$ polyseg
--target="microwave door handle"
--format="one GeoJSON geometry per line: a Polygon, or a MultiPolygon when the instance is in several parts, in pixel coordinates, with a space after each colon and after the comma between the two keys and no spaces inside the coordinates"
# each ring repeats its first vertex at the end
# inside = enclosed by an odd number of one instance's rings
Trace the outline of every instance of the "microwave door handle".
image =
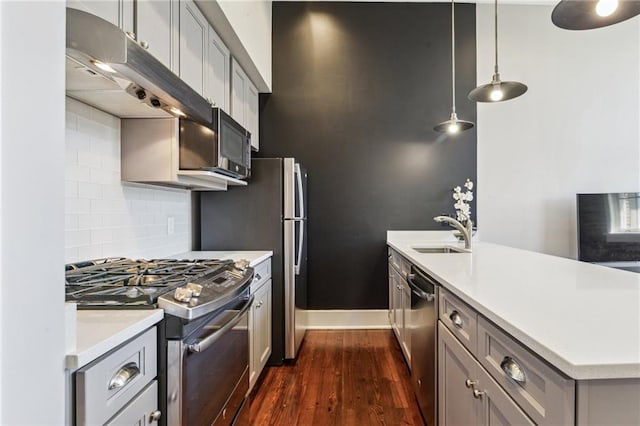
{"type": "Polygon", "coordinates": [[[304,238],[304,220],[300,219],[297,219],[296,222],[300,227],[299,235],[298,240],[298,244],[297,257],[294,268],[295,272],[295,275],[300,275],[300,270],[302,259],[302,254],[304,238]]]}
{"type": "Polygon", "coordinates": [[[296,177],[298,197],[299,203],[299,215],[294,219],[304,219],[304,195],[302,182],[301,171],[299,163],[295,163],[294,168],[294,173],[296,177]]]}

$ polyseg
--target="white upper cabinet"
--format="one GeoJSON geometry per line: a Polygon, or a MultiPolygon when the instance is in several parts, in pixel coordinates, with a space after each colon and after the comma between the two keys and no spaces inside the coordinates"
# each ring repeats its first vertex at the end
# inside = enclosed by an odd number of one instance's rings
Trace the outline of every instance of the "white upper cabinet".
{"type": "Polygon", "coordinates": [[[177,73],[178,69],[178,47],[179,39],[177,34],[179,13],[179,5],[178,1],[172,0],[136,0],[136,40],[168,68],[177,73]]]}
{"type": "Polygon", "coordinates": [[[231,100],[231,116],[239,123],[245,127],[245,94],[249,79],[248,78],[244,71],[234,59],[232,59],[231,100]]]}
{"type": "Polygon", "coordinates": [[[234,59],[232,59],[231,94],[231,116],[251,133],[251,146],[256,152],[259,148],[259,114],[258,110],[259,104],[258,90],[244,71],[234,59]]]}
{"type": "Polygon", "coordinates": [[[133,0],[67,0],[66,6],[72,8],[87,12],[97,16],[117,26],[127,32],[134,32],[134,21],[133,0]]]}
{"type": "Polygon", "coordinates": [[[205,94],[207,99],[211,102],[213,106],[221,108],[229,113],[230,99],[230,54],[229,50],[216,33],[213,28],[209,27],[208,45],[207,84],[205,94]]]}
{"type": "Polygon", "coordinates": [[[259,150],[259,114],[258,110],[259,106],[259,97],[258,90],[250,80],[248,83],[246,95],[246,110],[245,114],[246,123],[246,127],[251,133],[251,147],[257,151],[259,150]]]}
{"type": "Polygon", "coordinates": [[[205,93],[207,70],[207,54],[208,32],[209,26],[208,22],[197,7],[192,1],[180,1],[180,20],[179,65],[179,76],[193,89],[204,97],[206,97],[205,93]]]}

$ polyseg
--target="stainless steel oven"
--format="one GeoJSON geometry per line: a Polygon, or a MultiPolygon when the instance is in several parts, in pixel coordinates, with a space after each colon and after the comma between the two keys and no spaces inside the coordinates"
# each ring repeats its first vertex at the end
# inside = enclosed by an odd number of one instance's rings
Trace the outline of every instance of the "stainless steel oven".
{"type": "Polygon", "coordinates": [[[248,320],[248,312],[253,301],[247,289],[226,306],[208,315],[189,321],[172,318],[180,322],[181,338],[171,338],[173,326],[168,321],[167,350],[167,412],[166,425],[226,425],[235,424],[237,418],[243,415],[245,399],[248,389],[248,355],[249,351],[248,320]]]}

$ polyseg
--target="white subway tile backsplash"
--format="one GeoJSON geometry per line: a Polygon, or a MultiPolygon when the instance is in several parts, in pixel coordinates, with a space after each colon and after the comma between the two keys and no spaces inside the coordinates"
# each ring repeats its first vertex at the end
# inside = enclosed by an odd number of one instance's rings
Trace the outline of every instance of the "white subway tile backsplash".
{"type": "Polygon", "coordinates": [[[66,180],[65,183],[65,196],[68,197],[77,197],[78,195],[78,182],[76,181],[70,180],[66,180]]]}
{"type": "Polygon", "coordinates": [[[90,213],[91,209],[91,200],[72,197],[65,197],[65,214],[86,213],[90,213]]]}
{"type": "Polygon", "coordinates": [[[65,244],[67,248],[73,247],[77,247],[87,245],[89,245],[91,241],[91,231],[87,230],[66,230],[65,233],[65,244]]]}
{"type": "Polygon", "coordinates": [[[92,152],[80,149],[78,152],[78,164],[82,166],[87,166],[91,168],[99,168],[101,165],[101,160],[100,156],[92,152]]]}
{"type": "Polygon", "coordinates": [[[65,216],[65,230],[75,230],[79,229],[79,216],[80,215],[67,213],[65,216]]]}
{"type": "Polygon", "coordinates": [[[91,171],[89,167],[77,165],[78,164],[66,164],[65,173],[65,179],[78,182],[82,181],[86,181],[84,182],[90,181],[91,171]]]}
{"type": "Polygon", "coordinates": [[[188,191],[129,184],[120,181],[120,119],[67,97],[66,118],[66,229],[65,233],[66,261],[71,262],[103,257],[120,256],[139,258],[163,257],[191,249],[191,197],[188,191]],[[167,232],[167,216],[172,216],[175,221],[175,233],[169,236],[167,232]]]}
{"type": "Polygon", "coordinates": [[[103,247],[100,245],[90,245],[86,246],[78,247],[78,254],[79,260],[83,260],[96,259],[105,257],[103,254],[103,247]]]}
{"type": "Polygon", "coordinates": [[[90,214],[82,214],[78,215],[78,229],[84,229],[89,230],[102,228],[103,224],[103,215],[99,214],[92,213],[90,214]]]}
{"type": "Polygon", "coordinates": [[[78,182],[78,198],[98,199],[102,199],[102,187],[101,185],[89,182],[78,182]]]}
{"type": "Polygon", "coordinates": [[[65,262],[68,263],[76,262],[80,260],[81,260],[78,255],[78,248],[76,247],[69,247],[65,248],[65,262]]]}
{"type": "Polygon", "coordinates": [[[112,229],[91,229],[91,244],[98,245],[111,242],[113,241],[112,234],[112,229]]]}

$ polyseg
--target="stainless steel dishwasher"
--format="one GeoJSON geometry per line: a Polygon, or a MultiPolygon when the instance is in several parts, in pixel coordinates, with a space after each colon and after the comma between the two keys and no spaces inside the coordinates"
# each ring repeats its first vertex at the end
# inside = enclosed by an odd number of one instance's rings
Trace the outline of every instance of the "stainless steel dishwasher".
{"type": "Polygon", "coordinates": [[[438,284],[435,280],[411,265],[411,272],[408,276],[408,282],[411,292],[410,328],[411,332],[411,375],[416,397],[423,417],[428,426],[433,426],[437,425],[437,328],[438,310],[437,306],[438,294],[438,284]]]}

